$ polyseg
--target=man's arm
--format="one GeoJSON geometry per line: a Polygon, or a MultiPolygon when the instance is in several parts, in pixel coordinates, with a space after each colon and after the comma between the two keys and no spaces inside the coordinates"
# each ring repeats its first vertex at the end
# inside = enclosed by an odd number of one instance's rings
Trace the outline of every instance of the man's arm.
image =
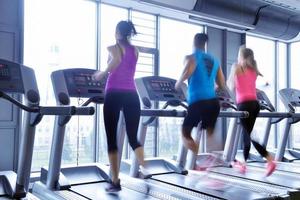
{"type": "Polygon", "coordinates": [[[217,77],[216,82],[219,88],[222,89],[226,89],[226,84],[224,75],[221,67],[219,66],[217,74],[217,77]]]}
{"type": "Polygon", "coordinates": [[[186,56],[185,61],[185,66],[183,71],[180,77],[177,81],[175,87],[177,90],[181,87],[182,83],[190,77],[193,73],[195,69],[195,61],[193,57],[193,56],[189,55],[191,56],[186,56]]]}

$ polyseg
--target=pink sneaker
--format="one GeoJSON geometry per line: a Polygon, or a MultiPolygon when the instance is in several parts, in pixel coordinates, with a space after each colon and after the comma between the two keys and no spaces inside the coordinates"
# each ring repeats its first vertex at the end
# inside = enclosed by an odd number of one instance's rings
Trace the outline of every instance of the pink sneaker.
{"type": "Polygon", "coordinates": [[[269,162],[268,161],[267,168],[266,176],[268,177],[269,176],[275,171],[276,167],[276,163],[273,161],[269,162]]]}
{"type": "Polygon", "coordinates": [[[232,163],[232,167],[238,169],[241,174],[245,174],[247,169],[246,168],[246,164],[243,163],[239,161],[235,161],[233,162],[232,163]]]}

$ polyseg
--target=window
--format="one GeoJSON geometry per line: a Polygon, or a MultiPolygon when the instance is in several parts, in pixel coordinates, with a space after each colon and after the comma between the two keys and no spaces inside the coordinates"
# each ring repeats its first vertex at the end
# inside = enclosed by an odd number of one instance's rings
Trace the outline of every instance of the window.
{"type": "Polygon", "coordinates": [[[137,46],[152,48],[156,48],[156,16],[154,15],[143,13],[136,11],[132,11],[131,14],[131,19],[133,22],[138,33],[138,35],[132,39],[133,44],[137,46]]]}
{"type": "MultiPolygon", "coordinates": [[[[25,21],[24,44],[24,64],[35,69],[39,86],[41,101],[41,105],[55,105],[55,99],[52,91],[52,87],[50,77],[51,72],[59,69],[79,67],[96,68],[96,3],[90,1],[74,0],[47,0],[43,1],[35,0],[25,1],[25,21]]],[[[77,116],[73,118],[67,126],[65,140],[63,156],[63,163],[81,163],[93,161],[94,139],[94,117],[80,117],[78,126],[77,116]]],[[[34,150],[32,170],[39,170],[41,166],[48,165],[49,154],[53,131],[54,117],[47,117],[45,116],[40,124],[37,126],[36,139],[34,150]]],[[[77,105],[77,100],[72,100],[73,105],[77,105]]]]}
{"type": "MultiPolygon", "coordinates": [[[[300,75],[300,61],[299,57],[300,47],[300,42],[295,43],[291,44],[291,85],[292,88],[299,89],[300,91],[299,73],[300,75]]],[[[300,124],[298,123],[297,123],[292,126],[292,139],[293,143],[292,145],[296,148],[300,148],[300,124]]]]}
{"type": "MultiPolygon", "coordinates": [[[[274,41],[250,36],[246,36],[246,46],[254,51],[254,56],[257,62],[258,67],[260,71],[263,75],[263,77],[258,77],[256,86],[259,89],[263,90],[267,95],[274,106],[275,104],[275,93],[276,95],[275,86],[276,81],[275,74],[275,43],[274,41]]],[[[261,139],[263,133],[265,129],[266,119],[262,118],[256,120],[255,127],[253,132],[253,136],[261,139]]],[[[268,146],[274,146],[274,126],[272,126],[268,146]]]]}
{"type": "MultiPolygon", "coordinates": [[[[203,32],[203,28],[202,26],[186,23],[161,17],[160,20],[160,76],[164,76],[176,79],[179,77],[182,72],[183,68],[183,62],[185,56],[192,53],[193,41],[194,36],[196,33],[203,32]]],[[[172,156],[176,154],[178,150],[178,145],[180,137],[181,131],[181,126],[184,119],[178,118],[160,118],[159,121],[159,144],[158,144],[160,156],[172,156]]]]}

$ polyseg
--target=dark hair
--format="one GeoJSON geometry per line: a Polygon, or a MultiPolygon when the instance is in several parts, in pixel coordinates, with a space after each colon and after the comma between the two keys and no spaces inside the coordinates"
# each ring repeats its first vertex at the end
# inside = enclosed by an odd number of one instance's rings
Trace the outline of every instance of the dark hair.
{"type": "Polygon", "coordinates": [[[128,43],[128,39],[132,36],[136,35],[137,33],[136,28],[135,30],[134,24],[130,21],[121,21],[117,24],[116,29],[116,31],[118,31],[121,37],[120,41],[121,40],[123,42],[128,43]]]}
{"type": "Polygon", "coordinates": [[[208,35],[204,33],[197,33],[194,37],[194,46],[197,47],[201,47],[205,46],[205,44],[208,40],[208,35]]]}

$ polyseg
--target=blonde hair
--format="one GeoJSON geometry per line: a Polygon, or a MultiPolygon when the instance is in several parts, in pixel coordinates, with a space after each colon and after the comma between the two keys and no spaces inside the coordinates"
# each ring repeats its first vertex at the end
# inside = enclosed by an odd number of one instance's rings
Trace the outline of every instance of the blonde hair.
{"type": "Polygon", "coordinates": [[[239,54],[245,61],[244,65],[241,67],[246,68],[250,68],[254,70],[257,74],[259,76],[263,76],[258,69],[257,64],[257,63],[254,57],[254,53],[252,49],[248,48],[244,47],[246,46],[241,46],[239,50],[239,54]]]}

